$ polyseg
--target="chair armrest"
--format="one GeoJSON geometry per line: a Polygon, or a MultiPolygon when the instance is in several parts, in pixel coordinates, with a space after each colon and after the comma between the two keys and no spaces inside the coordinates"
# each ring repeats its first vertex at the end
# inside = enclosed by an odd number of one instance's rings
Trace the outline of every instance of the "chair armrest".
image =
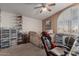
{"type": "Polygon", "coordinates": [[[63,47],[67,49],[70,50],[70,48],[66,46],[63,47]]]}
{"type": "Polygon", "coordinates": [[[63,45],[59,45],[55,47],[65,48],[64,51],[65,55],[67,55],[69,53],[70,49],[69,47],[63,45]]]}
{"type": "Polygon", "coordinates": [[[63,49],[59,47],[56,47],[48,51],[57,56],[63,56],[64,54],[64,49],[63,49]]]}
{"type": "Polygon", "coordinates": [[[70,50],[70,48],[64,45],[58,45],[55,47],[67,48],[65,49],[70,50]]]}

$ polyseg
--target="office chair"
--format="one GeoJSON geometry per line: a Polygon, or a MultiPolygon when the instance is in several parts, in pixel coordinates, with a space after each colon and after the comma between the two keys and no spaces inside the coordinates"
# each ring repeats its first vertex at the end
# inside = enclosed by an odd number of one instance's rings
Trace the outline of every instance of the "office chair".
{"type": "Polygon", "coordinates": [[[75,40],[73,37],[66,37],[65,40],[66,46],[70,48],[68,49],[71,49],[75,40]]]}
{"type": "MultiPolygon", "coordinates": [[[[62,45],[62,46],[56,46],[55,48],[52,47],[51,37],[50,36],[45,36],[44,34],[41,38],[41,39],[44,46],[45,52],[46,52],[47,56],[66,56],[69,52],[71,47],[71,45],[69,46],[69,44],[67,44],[67,46],[62,45]],[[69,46],[69,47],[68,47],[69,46]]],[[[72,37],[69,39],[69,37],[67,37],[65,40],[66,40],[66,43],[68,43],[69,42],[72,41],[72,37]]],[[[73,44],[74,40],[73,41],[72,43],[73,44]]],[[[71,43],[70,43],[71,44],[71,43]]]]}

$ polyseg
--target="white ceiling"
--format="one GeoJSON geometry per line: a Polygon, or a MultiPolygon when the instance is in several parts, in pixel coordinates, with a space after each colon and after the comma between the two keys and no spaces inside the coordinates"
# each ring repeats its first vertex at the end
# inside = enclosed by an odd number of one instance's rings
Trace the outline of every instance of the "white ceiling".
{"type": "Polygon", "coordinates": [[[37,19],[41,19],[41,20],[46,18],[50,16],[64,8],[72,4],[73,3],[56,3],[56,5],[51,7],[52,11],[50,12],[44,12],[40,13],[39,11],[41,11],[39,9],[35,9],[33,8],[40,5],[40,3],[0,3],[0,7],[1,9],[6,11],[15,13],[23,15],[29,17],[37,19]]]}

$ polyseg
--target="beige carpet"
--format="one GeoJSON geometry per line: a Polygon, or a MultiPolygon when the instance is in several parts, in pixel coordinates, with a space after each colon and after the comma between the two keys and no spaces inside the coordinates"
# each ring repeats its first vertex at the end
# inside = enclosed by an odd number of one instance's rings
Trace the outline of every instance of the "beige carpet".
{"type": "Polygon", "coordinates": [[[45,56],[46,55],[44,49],[39,49],[41,48],[36,47],[30,43],[26,43],[28,44],[23,44],[15,46],[8,48],[4,49],[0,49],[0,56],[45,56]]]}

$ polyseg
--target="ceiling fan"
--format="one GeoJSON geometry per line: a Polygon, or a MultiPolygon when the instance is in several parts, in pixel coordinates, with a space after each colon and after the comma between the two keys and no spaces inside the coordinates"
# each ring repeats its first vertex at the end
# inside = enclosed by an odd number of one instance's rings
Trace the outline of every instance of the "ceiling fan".
{"type": "Polygon", "coordinates": [[[40,13],[44,12],[42,11],[47,11],[51,12],[52,11],[50,7],[53,6],[57,5],[55,3],[49,4],[45,3],[41,3],[41,6],[35,7],[33,8],[36,9],[40,8],[40,13]]]}

